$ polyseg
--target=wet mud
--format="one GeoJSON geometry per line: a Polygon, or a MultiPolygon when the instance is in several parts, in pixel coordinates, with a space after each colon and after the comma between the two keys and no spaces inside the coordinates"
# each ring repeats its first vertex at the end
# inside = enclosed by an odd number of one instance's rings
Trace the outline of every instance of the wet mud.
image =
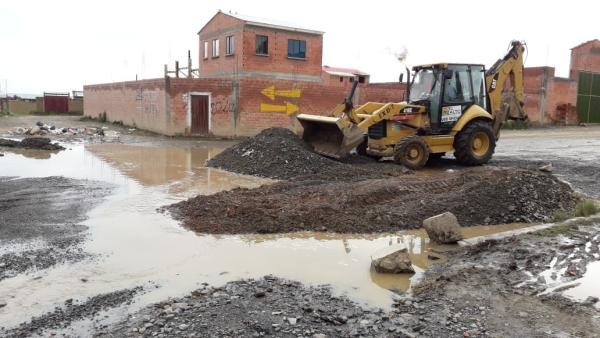
{"type": "Polygon", "coordinates": [[[79,261],[87,256],[79,246],[84,239],[86,227],[81,222],[85,220],[87,211],[98,203],[110,193],[111,185],[91,181],[70,179],[63,177],[23,178],[0,177],[0,241],[2,249],[0,253],[0,280],[31,270],[46,269],[58,263],[79,261]]]}
{"type": "Polygon", "coordinates": [[[10,148],[33,149],[41,150],[56,151],[62,150],[66,149],[57,143],[52,143],[49,138],[39,137],[30,137],[20,140],[20,141],[8,139],[4,139],[0,138],[0,150],[2,147],[6,148],[10,148]]]}
{"type": "Polygon", "coordinates": [[[310,230],[349,233],[385,232],[420,228],[424,219],[448,211],[456,215],[461,225],[492,224],[523,222],[548,222],[558,210],[572,211],[578,199],[569,186],[550,175],[534,171],[483,167],[433,176],[425,175],[413,175],[393,178],[360,180],[349,182],[334,182],[305,180],[282,182],[253,189],[236,189],[207,196],[199,196],[177,203],[166,208],[176,219],[180,219],[187,228],[203,233],[274,233],[310,230]]]}

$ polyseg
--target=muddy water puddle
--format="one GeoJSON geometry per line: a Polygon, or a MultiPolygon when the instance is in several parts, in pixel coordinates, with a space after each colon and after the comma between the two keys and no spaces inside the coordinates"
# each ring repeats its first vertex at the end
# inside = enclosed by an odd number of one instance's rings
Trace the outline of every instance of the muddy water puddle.
{"type": "MultiPolygon", "coordinates": [[[[199,194],[207,194],[238,187],[255,187],[273,182],[269,180],[233,174],[215,169],[203,167],[205,160],[217,154],[223,148],[212,146],[146,147],[117,144],[100,144],[94,145],[72,144],[64,151],[41,158],[33,152],[7,152],[0,159],[0,176],[33,177],[57,176],[104,181],[116,186],[114,193],[88,213],[89,236],[83,248],[97,258],[76,263],[59,265],[46,270],[21,275],[0,281],[0,300],[8,304],[0,310],[0,322],[7,326],[15,325],[29,318],[46,312],[70,298],[81,299],[99,294],[150,283],[159,287],[151,287],[126,311],[132,311],[149,303],[186,294],[204,282],[217,285],[241,278],[259,277],[268,274],[300,281],[309,284],[330,284],[336,294],[346,294],[352,299],[370,306],[388,307],[392,303],[391,290],[402,293],[420,279],[424,270],[432,263],[443,261],[443,251],[449,248],[431,246],[424,231],[409,231],[392,234],[358,235],[319,233],[301,233],[274,235],[204,235],[185,230],[168,215],[157,212],[156,208],[199,194]],[[416,274],[391,276],[371,272],[369,268],[372,257],[407,247],[415,265],[416,274]]],[[[517,224],[500,227],[475,227],[465,229],[466,238],[523,227],[517,224]]]]}

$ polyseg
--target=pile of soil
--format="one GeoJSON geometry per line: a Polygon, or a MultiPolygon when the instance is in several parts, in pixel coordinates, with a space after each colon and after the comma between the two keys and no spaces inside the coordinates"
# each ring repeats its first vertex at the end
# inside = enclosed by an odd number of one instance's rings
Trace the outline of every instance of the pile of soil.
{"type": "Polygon", "coordinates": [[[166,207],[176,219],[183,221],[184,226],[202,233],[273,233],[313,230],[353,233],[385,232],[416,228],[420,228],[424,219],[448,211],[454,213],[463,226],[517,222],[548,222],[558,210],[572,210],[578,199],[570,187],[549,174],[521,169],[498,169],[491,167],[481,167],[432,177],[415,175],[340,182],[298,180],[277,183],[253,189],[236,189],[207,196],[199,196],[166,207]]]}
{"type": "Polygon", "coordinates": [[[207,166],[218,168],[237,173],[276,179],[286,179],[333,180],[340,181],[401,175],[407,172],[406,168],[389,163],[378,163],[373,159],[356,155],[348,158],[343,162],[333,160],[313,152],[312,148],[297,135],[288,129],[280,128],[268,128],[255,136],[247,139],[225,150],[207,162],[207,166]],[[377,166],[378,170],[373,170],[373,165],[377,166]]]}
{"type": "Polygon", "coordinates": [[[24,139],[20,141],[5,139],[0,138],[0,147],[21,148],[27,149],[50,150],[50,151],[57,150],[64,150],[65,148],[61,146],[57,143],[51,143],[51,140],[49,138],[39,137],[30,137],[24,139]]]}

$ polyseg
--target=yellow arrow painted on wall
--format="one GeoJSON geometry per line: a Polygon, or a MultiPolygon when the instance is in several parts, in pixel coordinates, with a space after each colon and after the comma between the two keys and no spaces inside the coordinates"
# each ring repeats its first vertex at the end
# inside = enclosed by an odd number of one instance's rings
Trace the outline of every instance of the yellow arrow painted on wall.
{"type": "Polygon", "coordinates": [[[285,105],[280,105],[261,103],[260,107],[260,111],[263,112],[277,113],[281,112],[282,113],[286,113],[287,115],[291,115],[298,111],[299,110],[298,106],[295,105],[287,101],[285,105]]]}
{"type": "Polygon", "coordinates": [[[301,94],[301,89],[281,90],[276,90],[275,86],[273,85],[274,86],[267,87],[262,90],[261,93],[262,94],[266,96],[272,100],[275,100],[276,95],[277,96],[295,98],[300,98],[301,94]]]}

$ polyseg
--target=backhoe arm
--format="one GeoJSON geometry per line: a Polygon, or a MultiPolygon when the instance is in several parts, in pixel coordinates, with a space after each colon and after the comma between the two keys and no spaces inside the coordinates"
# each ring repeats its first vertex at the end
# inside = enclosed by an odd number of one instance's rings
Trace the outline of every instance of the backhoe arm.
{"type": "Polygon", "coordinates": [[[499,59],[486,73],[486,86],[490,104],[490,112],[494,119],[494,123],[493,128],[497,139],[502,126],[507,119],[516,119],[523,120],[527,119],[527,115],[523,109],[524,103],[523,56],[525,48],[523,43],[519,41],[511,41],[511,48],[503,59],[499,59]],[[511,92],[503,94],[504,85],[507,78],[510,80],[511,92]]]}

